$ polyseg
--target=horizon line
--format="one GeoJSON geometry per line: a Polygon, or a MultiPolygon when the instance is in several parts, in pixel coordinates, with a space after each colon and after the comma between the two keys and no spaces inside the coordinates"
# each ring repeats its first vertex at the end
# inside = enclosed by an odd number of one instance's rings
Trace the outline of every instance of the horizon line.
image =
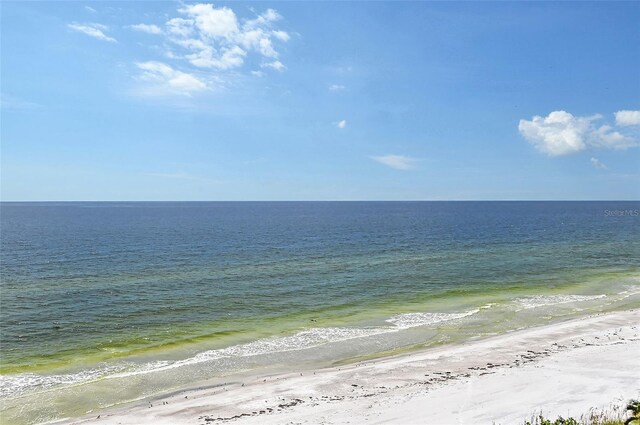
{"type": "Polygon", "coordinates": [[[345,200],[338,199],[334,200],[0,200],[0,204],[5,203],[79,203],[83,202],[100,203],[212,203],[216,202],[225,203],[229,203],[233,202],[240,203],[300,203],[304,202],[313,203],[327,203],[331,202],[335,203],[342,202],[349,203],[382,202],[412,202],[416,203],[423,202],[640,202],[640,199],[429,199],[407,200],[345,200]]]}

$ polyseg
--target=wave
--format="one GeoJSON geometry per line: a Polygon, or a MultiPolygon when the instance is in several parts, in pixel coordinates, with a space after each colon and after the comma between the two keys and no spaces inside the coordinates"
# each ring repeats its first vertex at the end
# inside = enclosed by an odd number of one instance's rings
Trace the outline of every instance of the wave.
{"type": "Polygon", "coordinates": [[[396,332],[411,328],[430,325],[460,319],[478,313],[479,309],[458,313],[406,313],[393,316],[385,321],[391,326],[376,326],[364,328],[335,327],[313,328],[287,336],[265,338],[220,349],[208,350],[186,359],[174,361],[156,361],[138,365],[128,362],[103,366],[71,374],[45,375],[30,373],[0,376],[0,398],[16,396],[35,389],[46,390],[61,385],[70,386],[105,379],[121,378],[137,375],[163,371],[225,358],[247,357],[310,349],[326,344],[396,332]]]}
{"type": "Polygon", "coordinates": [[[481,309],[476,309],[461,313],[407,313],[398,315],[386,320],[386,322],[392,323],[399,328],[404,329],[420,326],[431,325],[447,321],[459,319],[478,313],[481,309]]]}
{"type": "Polygon", "coordinates": [[[6,375],[0,376],[0,397],[4,397],[20,395],[26,390],[32,388],[39,388],[45,390],[60,385],[71,385],[83,382],[96,381],[108,375],[117,373],[123,370],[127,366],[123,365],[106,365],[100,368],[83,370],[79,372],[71,374],[47,375],[43,375],[32,373],[23,373],[15,375],[6,375]]]}
{"type": "Polygon", "coordinates": [[[223,358],[246,357],[293,351],[299,351],[318,347],[326,344],[389,333],[397,332],[409,328],[436,324],[441,322],[459,319],[476,313],[480,310],[473,310],[462,313],[406,313],[395,316],[385,321],[395,326],[383,326],[364,328],[334,327],[308,329],[289,336],[260,339],[249,343],[236,345],[221,349],[211,350],[200,353],[188,359],[176,361],[153,370],[138,371],[121,374],[115,376],[124,376],[165,370],[209,361],[223,358]]]}
{"type": "Polygon", "coordinates": [[[564,304],[584,302],[607,297],[604,293],[597,295],[539,295],[514,299],[515,303],[520,307],[517,311],[541,307],[564,304]]]}
{"type": "Polygon", "coordinates": [[[640,294],[640,286],[636,286],[628,285],[624,287],[627,288],[617,295],[621,295],[620,300],[622,300],[632,296],[640,294]]]}

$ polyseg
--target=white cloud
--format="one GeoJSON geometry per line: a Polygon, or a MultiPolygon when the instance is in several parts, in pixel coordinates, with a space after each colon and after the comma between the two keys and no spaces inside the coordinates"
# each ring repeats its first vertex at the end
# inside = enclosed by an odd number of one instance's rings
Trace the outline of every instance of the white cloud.
{"type": "Polygon", "coordinates": [[[391,154],[383,156],[372,156],[369,158],[389,167],[400,170],[409,170],[414,168],[415,164],[418,160],[417,159],[401,155],[396,155],[391,154]]]}
{"type": "Polygon", "coordinates": [[[210,38],[219,38],[217,37],[231,38],[239,31],[238,22],[235,13],[230,9],[226,7],[216,8],[211,4],[195,4],[191,5],[187,5],[178,11],[185,14],[191,18],[203,36],[210,38]]]}
{"type": "Polygon", "coordinates": [[[283,18],[276,10],[272,9],[267,9],[265,12],[257,16],[255,19],[247,20],[244,26],[247,29],[259,28],[262,27],[269,26],[273,23],[283,18]]]}
{"type": "Polygon", "coordinates": [[[552,156],[561,155],[577,152],[585,149],[584,135],[591,126],[591,121],[587,118],[576,117],[564,111],[554,111],[544,118],[539,116],[534,116],[531,121],[524,120],[520,120],[518,128],[521,134],[538,149],[552,156]]]}
{"type": "Polygon", "coordinates": [[[278,45],[291,39],[287,32],[274,28],[274,23],[282,18],[274,9],[269,9],[252,19],[241,21],[232,9],[225,7],[217,8],[211,4],[202,3],[183,6],[177,10],[184,17],[174,17],[165,22],[167,41],[179,47],[178,51],[170,51],[171,57],[186,60],[196,67],[223,70],[228,70],[242,67],[247,57],[253,53],[261,59],[261,67],[282,71],[286,68],[279,58],[278,45]]]}
{"type": "Polygon", "coordinates": [[[285,70],[286,66],[279,61],[275,61],[271,62],[265,63],[261,65],[263,68],[270,68],[281,72],[285,70]]]}
{"type": "Polygon", "coordinates": [[[190,96],[191,94],[208,89],[207,83],[192,75],[175,69],[161,62],[149,61],[147,62],[136,63],[136,65],[142,72],[140,79],[146,82],[151,83],[154,90],[145,92],[147,94],[178,94],[190,96]]]}
{"type": "Polygon", "coordinates": [[[261,38],[258,43],[259,45],[259,50],[262,55],[266,57],[273,58],[278,56],[278,54],[274,49],[271,40],[267,38],[261,38]]]}
{"type": "Polygon", "coordinates": [[[211,50],[212,48],[202,41],[197,39],[193,39],[185,38],[187,39],[173,40],[176,44],[187,49],[198,50],[207,50],[207,49],[211,50]]]}
{"type": "Polygon", "coordinates": [[[342,120],[338,122],[337,125],[338,128],[342,129],[346,128],[346,120],[342,120]]]}
{"type": "Polygon", "coordinates": [[[84,9],[89,12],[94,13],[98,12],[93,8],[89,6],[84,6],[84,9]]]}
{"type": "Polygon", "coordinates": [[[141,23],[141,24],[130,25],[130,28],[136,31],[143,32],[151,34],[161,34],[162,30],[159,26],[151,24],[145,24],[141,23]]]}
{"type": "Polygon", "coordinates": [[[615,118],[617,126],[627,126],[640,125],[640,110],[634,110],[636,111],[628,110],[623,110],[615,113],[615,118]]]}
{"type": "Polygon", "coordinates": [[[116,39],[108,36],[104,33],[108,28],[107,26],[95,23],[91,23],[81,24],[73,23],[66,26],[74,31],[79,32],[97,39],[110,42],[117,42],[116,39]]]}
{"type": "Polygon", "coordinates": [[[625,149],[637,145],[637,141],[614,130],[609,125],[595,126],[593,122],[602,119],[601,114],[588,117],[577,117],[565,111],[553,111],[547,117],[535,116],[530,120],[520,120],[518,128],[523,137],[529,141],[535,148],[551,156],[556,156],[572,154],[592,147],[599,148],[625,149]]]}
{"type": "Polygon", "coordinates": [[[596,158],[595,157],[591,157],[590,160],[591,164],[597,169],[603,170],[607,170],[608,168],[606,165],[596,158]]]}
{"type": "Polygon", "coordinates": [[[614,131],[612,127],[608,125],[602,125],[591,133],[586,141],[592,146],[598,148],[625,149],[632,147],[637,146],[638,142],[634,138],[624,135],[617,131],[614,131]]]}
{"type": "Polygon", "coordinates": [[[330,91],[332,91],[336,92],[345,90],[347,88],[343,85],[333,84],[328,87],[329,92],[330,91]]]}
{"type": "Polygon", "coordinates": [[[166,25],[168,32],[176,36],[183,37],[187,37],[191,35],[194,31],[194,21],[190,19],[176,18],[172,18],[166,22],[165,26],[166,25]]]}
{"type": "Polygon", "coordinates": [[[190,63],[198,67],[209,68],[217,68],[222,70],[234,68],[242,65],[246,52],[236,45],[232,47],[223,49],[222,55],[215,55],[213,49],[206,47],[198,52],[187,56],[190,63]]]}
{"type": "Polygon", "coordinates": [[[277,31],[272,31],[272,35],[279,40],[285,42],[289,41],[290,37],[290,36],[287,32],[279,30],[275,30],[277,31]]]}

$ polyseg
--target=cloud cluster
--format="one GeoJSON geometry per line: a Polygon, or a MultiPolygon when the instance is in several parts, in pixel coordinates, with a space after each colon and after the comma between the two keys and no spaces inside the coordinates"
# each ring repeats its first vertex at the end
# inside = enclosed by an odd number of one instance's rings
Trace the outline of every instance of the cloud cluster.
{"type": "Polygon", "coordinates": [[[117,41],[116,39],[106,35],[105,32],[109,28],[106,26],[101,24],[95,23],[87,23],[83,24],[73,23],[66,26],[73,31],[79,32],[94,38],[104,41],[116,43],[117,41]]]}
{"type": "MultiPolygon", "coordinates": [[[[252,55],[258,59],[253,64],[260,69],[269,69],[281,72],[287,68],[281,61],[277,48],[279,44],[287,42],[291,37],[288,33],[275,27],[276,22],[282,19],[276,10],[270,9],[250,19],[241,20],[230,7],[215,8],[211,3],[184,4],[177,10],[179,15],[168,19],[162,26],[143,23],[128,26],[131,30],[162,36],[164,40],[165,56],[171,60],[185,61],[191,68],[191,72],[180,71],[165,63],[154,61],[137,63],[136,66],[144,72],[138,79],[150,83],[149,90],[142,90],[142,94],[181,94],[188,95],[211,88],[215,81],[220,81],[220,72],[234,70],[242,67],[252,55]],[[213,71],[209,76],[196,77],[196,72],[213,71]]],[[[254,69],[251,73],[260,77],[264,75],[263,71],[254,69]]]]}
{"type": "MultiPolygon", "coordinates": [[[[586,117],[575,116],[565,111],[553,111],[547,117],[535,116],[530,120],[520,120],[518,128],[523,137],[533,145],[538,150],[551,156],[558,156],[572,154],[591,148],[624,149],[638,145],[638,141],[632,137],[621,133],[608,124],[597,126],[595,122],[602,119],[601,115],[597,115],[586,117]]],[[[623,121],[627,116],[623,114],[623,121]]],[[[634,112],[632,111],[620,111],[624,112],[634,112]]]]}
{"type": "MultiPolygon", "coordinates": [[[[139,23],[126,26],[131,30],[161,37],[165,58],[161,60],[139,62],[134,65],[142,72],[136,76],[136,80],[146,82],[145,86],[133,92],[144,95],[177,94],[189,96],[199,91],[207,90],[226,79],[222,72],[236,70],[249,63],[253,69],[250,74],[260,77],[264,76],[268,70],[283,72],[287,67],[281,60],[278,49],[291,38],[289,33],[276,27],[276,23],[283,18],[275,9],[268,9],[260,14],[253,12],[253,17],[241,20],[230,7],[217,7],[208,3],[182,4],[177,10],[177,16],[168,16],[163,24],[139,23]],[[177,61],[183,61],[183,66],[175,65],[177,61]],[[164,62],[175,62],[170,65],[164,62]]],[[[95,23],[72,23],[67,25],[69,29],[105,41],[116,43],[116,39],[107,35],[108,26],[95,23]]],[[[86,8],[94,14],[96,9],[86,8]]]]}
{"type": "Polygon", "coordinates": [[[631,110],[623,110],[615,113],[616,124],[619,126],[625,126],[640,125],[640,110],[633,111],[631,110]]]}
{"type": "Polygon", "coordinates": [[[389,167],[400,170],[409,170],[414,168],[415,164],[418,160],[414,158],[406,156],[389,154],[384,156],[372,156],[369,158],[389,167]]]}
{"type": "MultiPolygon", "coordinates": [[[[250,54],[256,54],[260,60],[260,67],[283,71],[286,67],[279,59],[279,54],[276,48],[279,43],[287,42],[291,36],[286,32],[275,28],[275,23],[283,18],[277,11],[270,9],[252,19],[240,21],[234,11],[227,7],[216,8],[211,4],[201,3],[199,4],[188,4],[178,9],[180,16],[169,19],[165,24],[164,31],[153,32],[157,34],[164,33],[171,47],[168,53],[170,57],[184,59],[197,68],[228,70],[241,67],[250,54]]],[[[135,29],[145,31],[153,27],[160,29],[154,25],[138,24],[135,29]]]]}
{"type": "Polygon", "coordinates": [[[152,61],[136,63],[137,68],[143,72],[139,78],[142,80],[153,83],[157,88],[157,93],[162,94],[174,94],[191,95],[192,93],[204,90],[208,88],[205,82],[190,74],[176,70],[169,66],[163,63],[152,61]]]}

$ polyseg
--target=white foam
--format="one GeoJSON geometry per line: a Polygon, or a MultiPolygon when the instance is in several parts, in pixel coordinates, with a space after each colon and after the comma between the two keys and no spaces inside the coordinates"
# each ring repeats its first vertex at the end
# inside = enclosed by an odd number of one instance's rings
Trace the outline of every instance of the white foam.
{"type": "Polygon", "coordinates": [[[515,299],[514,302],[521,308],[517,310],[531,309],[540,307],[582,302],[605,298],[606,294],[602,294],[598,295],[539,295],[515,299]]]}
{"type": "Polygon", "coordinates": [[[640,286],[636,286],[629,285],[625,286],[626,289],[617,294],[622,296],[618,299],[620,300],[625,299],[632,296],[640,294],[640,286]]]}
{"type": "Polygon", "coordinates": [[[42,375],[33,373],[25,373],[13,375],[0,375],[0,397],[4,397],[20,395],[27,390],[33,388],[39,388],[45,390],[60,385],[70,385],[82,382],[92,381],[101,379],[111,374],[118,373],[126,367],[125,365],[113,365],[97,368],[84,370],[73,374],[42,375]]]}
{"type": "Polygon", "coordinates": [[[397,327],[401,329],[406,329],[414,327],[437,324],[438,323],[459,319],[478,313],[480,309],[476,309],[461,313],[408,313],[397,315],[385,321],[392,323],[397,327]]]}
{"type": "Polygon", "coordinates": [[[150,372],[157,370],[172,363],[168,361],[155,361],[142,364],[136,364],[128,362],[124,362],[111,364],[104,364],[99,367],[83,370],[76,373],[47,375],[45,374],[25,373],[13,375],[0,375],[0,398],[18,396],[29,390],[34,389],[47,390],[62,385],[69,386],[89,382],[141,373],[150,372]]]}

